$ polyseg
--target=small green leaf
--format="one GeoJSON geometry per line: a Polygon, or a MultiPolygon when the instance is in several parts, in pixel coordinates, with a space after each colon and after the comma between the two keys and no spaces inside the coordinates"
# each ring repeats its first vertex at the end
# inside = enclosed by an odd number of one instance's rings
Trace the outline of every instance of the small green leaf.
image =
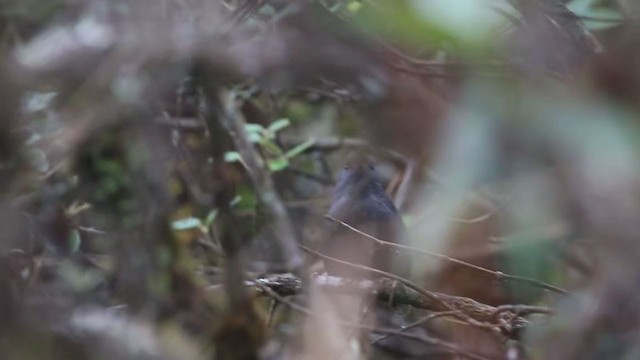
{"type": "MultiPolygon", "coordinates": [[[[364,30],[385,38],[392,39],[396,42],[399,41],[408,45],[413,44],[418,44],[433,43],[445,41],[450,42],[456,40],[455,33],[449,31],[439,24],[435,23],[429,19],[424,19],[424,13],[427,10],[420,11],[420,7],[424,8],[429,6],[420,3],[427,0],[396,0],[393,5],[389,10],[381,11],[375,7],[371,6],[366,6],[361,9],[354,18],[356,25],[361,26],[364,30]]],[[[447,4],[453,1],[443,1],[442,3],[447,4]]],[[[464,26],[468,24],[460,24],[464,26]]]]}
{"type": "Polygon", "coordinates": [[[246,124],[245,125],[245,131],[248,133],[255,133],[259,134],[263,132],[265,130],[263,126],[259,124],[252,123],[248,123],[246,124]]]}
{"type": "Polygon", "coordinates": [[[350,13],[354,14],[358,12],[364,6],[358,1],[352,1],[347,5],[347,9],[350,13]]]}
{"type": "Polygon", "coordinates": [[[230,201],[229,205],[232,207],[236,205],[241,202],[242,198],[241,196],[237,195],[230,201]]]}
{"type": "Polygon", "coordinates": [[[188,217],[190,218],[186,218],[175,221],[172,224],[172,229],[177,230],[187,230],[201,227],[202,223],[200,219],[193,217],[188,217]]]}
{"type": "Polygon", "coordinates": [[[304,152],[316,143],[314,138],[311,138],[306,141],[296,146],[285,153],[285,158],[290,159],[294,157],[299,155],[304,152]]]}
{"type": "Polygon", "coordinates": [[[584,15],[584,13],[588,12],[593,5],[594,1],[592,0],[574,0],[569,2],[568,2],[566,6],[572,11],[575,13],[580,13],[578,14],[584,15]]]}
{"type": "Polygon", "coordinates": [[[103,174],[116,175],[124,173],[124,170],[122,166],[119,162],[115,160],[105,159],[100,159],[95,162],[95,170],[103,174]]]}
{"type": "Polygon", "coordinates": [[[209,227],[215,220],[217,217],[218,213],[218,209],[214,209],[210,211],[205,219],[204,225],[205,227],[209,227]]]}
{"type": "Polygon", "coordinates": [[[282,118],[275,121],[269,125],[268,130],[272,132],[273,133],[275,133],[289,126],[291,122],[290,121],[290,120],[286,118],[282,118]]]}
{"type": "Polygon", "coordinates": [[[250,186],[242,185],[237,188],[237,196],[240,200],[236,205],[234,202],[234,210],[241,212],[249,212],[253,213],[256,209],[258,201],[255,192],[250,186]]]}
{"type": "Polygon", "coordinates": [[[267,139],[263,139],[260,144],[264,147],[264,149],[268,151],[270,155],[274,155],[279,156],[283,154],[283,152],[281,148],[275,143],[267,139]]]}
{"type": "Polygon", "coordinates": [[[270,159],[268,163],[270,170],[275,172],[280,171],[284,169],[289,165],[289,160],[285,157],[278,157],[280,158],[270,159]]]}
{"type": "Polygon", "coordinates": [[[241,161],[241,156],[238,152],[234,151],[229,151],[231,152],[226,152],[224,155],[224,161],[227,162],[232,162],[241,161]]]}
{"type": "Polygon", "coordinates": [[[253,143],[257,143],[261,141],[263,137],[260,133],[253,132],[249,132],[247,135],[250,142],[253,143]]]}
{"type": "Polygon", "coordinates": [[[245,124],[245,130],[249,139],[252,143],[256,143],[260,141],[265,135],[266,130],[262,125],[253,123],[247,123],[249,124],[245,124]]]}
{"type": "Polygon", "coordinates": [[[79,231],[77,229],[73,229],[75,230],[72,230],[69,236],[68,243],[70,252],[73,253],[77,252],[79,250],[81,243],[81,239],[79,231]]]}

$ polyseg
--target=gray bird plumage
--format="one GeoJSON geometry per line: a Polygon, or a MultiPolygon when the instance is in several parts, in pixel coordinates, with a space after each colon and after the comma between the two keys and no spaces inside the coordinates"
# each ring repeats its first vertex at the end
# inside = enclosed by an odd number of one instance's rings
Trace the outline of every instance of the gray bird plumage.
{"type": "MultiPolygon", "coordinates": [[[[352,162],[341,171],[335,188],[332,205],[329,210],[328,215],[380,240],[400,244],[406,244],[407,236],[406,229],[399,213],[385,192],[382,181],[375,169],[369,162],[360,160],[352,162]]],[[[389,246],[381,246],[375,242],[334,221],[328,220],[324,250],[325,254],[340,260],[377,269],[404,277],[410,277],[410,257],[407,253],[389,246]]],[[[380,341],[376,346],[395,359],[414,358],[444,359],[441,349],[397,336],[380,341]]],[[[364,302],[370,308],[367,318],[360,321],[373,323],[376,327],[397,329],[410,323],[414,317],[409,309],[398,309],[388,304],[381,304],[371,298],[364,302]]],[[[328,274],[345,278],[370,279],[379,275],[330,261],[325,261],[325,268],[328,274]]],[[[425,328],[417,327],[405,332],[414,336],[423,336],[427,334],[425,328]]],[[[380,335],[370,334],[373,340],[380,335]]]]}
{"type": "MultiPolygon", "coordinates": [[[[383,241],[404,244],[406,237],[406,229],[396,208],[386,194],[381,180],[373,165],[366,162],[358,162],[347,165],[341,172],[334,193],[333,202],[328,214],[332,217],[356,228],[383,241]]],[[[328,225],[325,253],[341,260],[371,267],[403,276],[408,276],[410,271],[410,264],[407,256],[396,249],[386,246],[380,246],[370,239],[358,234],[336,222],[330,221],[328,225]]],[[[362,278],[363,274],[345,265],[326,263],[327,273],[338,276],[362,278]]]]}

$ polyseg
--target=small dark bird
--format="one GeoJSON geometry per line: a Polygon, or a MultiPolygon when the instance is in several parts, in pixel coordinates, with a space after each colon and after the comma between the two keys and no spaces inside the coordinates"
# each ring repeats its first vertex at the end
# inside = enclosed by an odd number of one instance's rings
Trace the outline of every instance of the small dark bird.
{"type": "MultiPolygon", "coordinates": [[[[371,163],[365,160],[354,160],[344,167],[340,175],[335,188],[332,205],[327,215],[381,240],[394,243],[404,244],[406,237],[406,229],[396,208],[386,194],[380,177],[371,163]]],[[[355,232],[334,221],[329,220],[325,254],[347,262],[366,266],[401,276],[409,276],[410,270],[410,263],[408,255],[390,247],[377,245],[374,241],[355,232]]],[[[325,261],[325,269],[331,275],[352,278],[365,278],[370,277],[369,273],[341,264],[325,261]]]]}
{"type": "MultiPolygon", "coordinates": [[[[371,162],[361,159],[350,161],[341,172],[335,189],[332,203],[328,215],[380,240],[400,244],[406,244],[407,237],[406,228],[397,210],[385,192],[382,181],[371,162]]],[[[327,235],[324,251],[326,255],[344,261],[377,269],[407,278],[411,273],[410,254],[388,246],[381,246],[374,241],[334,221],[329,220],[327,235]]],[[[404,359],[416,358],[443,359],[448,357],[439,349],[424,343],[396,336],[392,336],[377,342],[377,348],[383,351],[385,358],[404,359]]],[[[370,299],[365,299],[364,304],[368,309],[368,314],[359,321],[371,323],[375,326],[388,329],[398,329],[411,323],[414,319],[411,309],[399,308],[370,299]]],[[[381,276],[363,270],[327,260],[324,265],[328,274],[345,278],[370,279],[381,276]]],[[[428,332],[424,327],[415,327],[404,332],[415,337],[426,336],[428,332]]],[[[380,334],[370,333],[370,342],[380,338],[380,334]]]]}

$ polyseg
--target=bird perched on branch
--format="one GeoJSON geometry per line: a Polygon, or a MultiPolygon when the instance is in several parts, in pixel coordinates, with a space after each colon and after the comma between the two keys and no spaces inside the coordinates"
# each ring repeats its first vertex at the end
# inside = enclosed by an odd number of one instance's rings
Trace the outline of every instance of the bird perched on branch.
{"type": "MultiPolygon", "coordinates": [[[[335,188],[332,205],[328,213],[330,217],[324,251],[328,256],[357,265],[362,265],[406,278],[410,276],[411,267],[409,254],[396,248],[380,244],[362,234],[367,234],[384,241],[399,244],[406,244],[407,237],[406,228],[397,210],[385,192],[382,181],[373,164],[367,159],[357,158],[350,161],[341,172],[335,188]],[[339,222],[347,224],[359,231],[347,227],[339,222]]],[[[410,323],[413,317],[410,309],[401,309],[390,304],[381,303],[369,298],[364,294],[360,306],[368,309],[359,321],[378,327],[388,329],[398,329],[410,323]]],[[[378,347],[397,358],[409,358],[429,356],[430,359],[441,359],[441,350],[417,341],[396,336],[391,336],[381,341],[377,341],[378,347]]],[[[372,279],[381,275],[341,263],[325,260],[325,269],[329,275],[355,279],[372,279]]],[[[404,332],[414,337],[419,337],[428,334],[423,327],[415,327],[404,332]]],[[[381,336],[373,331],[369,336],[372,342],[381,336]]],[[[353,305],[344,311],[353,312],[353,305]]]]}
{"type": "MultiPolygon", "coordinates": [[[[327,241],[325,249],[325,254],[347,262],[370,267],[401,276],[409,276],[410,270],[410,263],[407,255],[391,247],[379,245],[373,240],[346,227],[335,220],[345,223],[365,233],[383,241],[404,244],[406,237],[406,229],[397,210],[385,192],[382,181],[373,164],[366,159],[354,159],[344,166],[341,172],[335,188],[332,205],[328,213],[330,220],[328,226],[327,241]]],[[[330,275],[352,278],[368,278],[371,274],[343,264],[326,262],[324,267],[330,275]]]]}

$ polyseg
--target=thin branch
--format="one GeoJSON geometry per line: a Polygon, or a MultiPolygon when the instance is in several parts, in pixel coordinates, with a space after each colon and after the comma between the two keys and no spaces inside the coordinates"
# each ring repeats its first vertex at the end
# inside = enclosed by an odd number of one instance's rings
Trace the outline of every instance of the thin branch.
{"type": "Polygon", "coordinates": [[[395,47],[377,38],[377,44],[397,57],[408,64],[423,67],[439,69],[444,68],[453,68],[476,67],[482,66],[483,67],[494,68],[502,70],[506,68],[507,64],[498,62],[497,61],[493,62],[444,62],[432,60],[427,60],[413,57],[404,53],[395,47]]]}
{"type": "Polygon", "coordinates": [[[457,311],[446,311],[444,312],[433,313],[423,317],[420,319],[408,325],[403,326],[399,329],[393,333],[386,334],[378,338],[371,343],[376,344],[385,339],[394,336],[398,335],[411,329],[415,327],[426,323],[434,319],[441,317],[456,315],[457,311]]]}
{"type": "Polygon", "coordinates": [[[403,172],[402,179],[398,188],[395,196],[394,201],[396,208],[401,209],[403,208],[409,193],[412,184],[415,176],[417,165],[415,160],[411,160],[407,162],[407,163],[403,172]]]}
{"type": "MultiPolygon", "coordinates": [[[[424,297],[433,309],[437,311],[451,311],[458,310],[455,306],[444,299],[450,296],[439,294],[427,290],[419,286],[407,279],[388,272],[369,267],[363,265],[355,264],[328,256],[308,248],[302,245],[299,245],[304,251],[323,259],[351,267],[382,276],[400,283],[413,290],[424,297]]],[[[503,331],[493,324],[477,320],[473,317],[464,312],[456,313],[458,318],[474,326],[490,330],[496,332],[501,332],[503,331]]],[[[381,292],[383,294],[393,294],[394,298],[398,296],[393,289],[381,292]]],[[[387,281],[386,286],[395,287],[395,283],[387,281]]],[[[384,279],[380,285],[385,286],[384,279]]]]}
{"type": "MultiPolygon", "coordinates": [[[[323,151],[329,151],[347,148],[367,148],[371,147],[370,143],[363,139],[344,137],[321,137],[315,139],[314,143],[304,151],[306,152],[311,152],[320,150],[323,151]]],[[[407,158],[401,154],[392,150],[386,149],[381,149],[377,148],[377,150],[381,150],[384,155],[388,156],[390,160],[400,165],[406,166],[408,162],[407,158]]],[[[291,137],[284,136],[279,139],[285,144],[293,146],[299,144],[301,140],[291,137]]]]}
{"type": "MultiPolygon", "coordinates": [[[[453,343],[443,340],[424,335],[425,336],[417,336],[400,332],[397,330],[368,326],[339,319],[335,319],[340,325],[388,335],[400,336],[420,342],[439,347],[454,355],[462,356],[474,360],[490,360],[487,358],[470,352],[453,343]]],[[[273,290],[264,284],[256,283],[256,285],[270,297],[290,307],[291,308],[308,316],[318,318],[326,316],[317,314],[306,308],[290,301],[273,290]]]]}
{"type": "Polygon", "coordinates": [[[540,314],[550,315],[554,313],[554,311],[547,307],[537,306],[523,305],[517,304],[519,305],[513,305],[510,304],[506,305],[501,305],[496,307],[496,311],[493,315],[497,318],[501,313],[508,312],[514,313],[519,315],[540,314]]]}
{"type": "Polygon", "coordinates": [[[155,121],[160,124],[168,126],[175,127],[180,129],[201,131],[205,129],[205,124],[200,119],[193,117],[188,117],[184,118],[176,117],[163,116],[161,117],[157,117],[155,121]]]}
{"type": "MultiPolygon", "coordinates": [[[[553,310],[542,307],[535,307],[524,305],[507,305],[496,307],[481,303],[469,298],[448,295],[434,292],[430,292],[432,296],[428,297],[417,291],[404,286],[397,286],[397,281],[382,278],[375,281],[369,280],[357,280],[324,275],[314,275],[310,280],[324,291],[343,295],[367,293],[385,303],[389,303],[392,298],[395,305],[404,305],[440,313],[451,312],[452,316],[459,318],[474,318],[475,322],[461,321],[460,323],[494,331],[498,329],[501,334],[511,339],[516,339],[520,330],[528,325],[528,321],[511,311],[521,310],[524,314],[531,313],[551,314],[553,310]],[[434,296],[438,297],[441,301],[432,301],[434,296]],[[443,307],[442,302],[448,304],[443,307]]],[[[282,296],[292,296],[304,293],[301,278],[288,273],[283,274],[273,274],[245,282],[245,286],[261,288],[265,286],[282,296]]],[[[221,285],[212,285],[207,288],[208,291],[219,291],[223,289],[221,285]]]]}
{"type": "Polygon", "coordinates": [[[410,246],[393,243],[381,240],[371,235],[365,233],[343,222],[328,215],[325,215],[326,218],[343,226],[350,230],[359,234],[375,242],[380,245],[392,247],[438,258],[486,273],[492,275],[498,280],[504,280],[517,281],[545,289],[563,295],[569,294],[568,291],[547,283],[537,280],[521,276],[506,274],[499,271],[495,271],[454,258],[441,254],[428,251],[410,246]]]}

